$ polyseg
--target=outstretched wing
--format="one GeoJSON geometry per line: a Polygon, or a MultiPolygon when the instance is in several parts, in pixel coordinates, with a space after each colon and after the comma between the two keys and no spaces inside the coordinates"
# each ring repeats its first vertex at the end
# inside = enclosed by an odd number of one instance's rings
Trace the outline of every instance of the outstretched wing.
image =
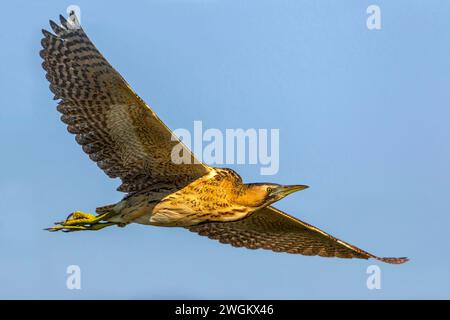
{"type": "Polygon", "coordinates": [[[169,184],[181,187],[209,172],[209,167],[198,162],[190,151],[179,141],[150,108],[130,87],[117,71],[113,68],[97,49],[84,32],[74,14],[69,15],[69,22],[60,15],[61,25],[49,21],[54,33],[43,30],[44,37],[41,42],[43,47],[40,54],[44,61],[42,65],[47,72],[46,77],[50,83],[50,89],[55,95],[55,99],[60,99],[58,110],[63,114],[61,120],[68,125],[68,131],[76,135],[76,140],[93,161],[111,178],[119,177],[122,181],[119,191],[132,193],[153,185],[169,184]],[[188,164],[175,164],[171,159],[171,154],[175,145],[179,155],[191,160],[188,164]]]}
{"type": "Polygon", "coordinates": [[[373,258],[387,263],[398,264],[408,261],[408,258],[380,258],[334,237],[315,227],[297,219],[273,207],[269,206],[254,213],[247,218],[232,222],[221,222],[205,223],[189,227],[189,230],[212,239],[218,240],[222,243],[230,244],[237,247],[245,247],[251,249],[259,249],[257,248],[269,249],[276,252],[283,252],[313,256],[318,255],[324,257],[355,258],[366,259],[373,258]]]}

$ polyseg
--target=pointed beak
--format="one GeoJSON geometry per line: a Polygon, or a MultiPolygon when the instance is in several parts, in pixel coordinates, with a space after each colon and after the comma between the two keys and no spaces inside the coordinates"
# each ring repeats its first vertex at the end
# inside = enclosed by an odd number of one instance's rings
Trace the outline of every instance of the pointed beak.
{"type": "Polygon", "coordinates": [[[292,193],[303,190],[309,188],[309,186],[305,185],[291,185],[289,186],[281,186],[277,188],[272,191],[271,195],[275,196],[279,196],[284,197],[292,193]]]}

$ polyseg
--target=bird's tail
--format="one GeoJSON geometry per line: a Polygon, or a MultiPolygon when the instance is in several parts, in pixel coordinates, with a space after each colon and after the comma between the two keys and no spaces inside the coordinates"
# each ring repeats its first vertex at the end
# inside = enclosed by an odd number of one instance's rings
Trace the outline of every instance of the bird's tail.
{"type": "Polygon", "coordinates": [[[112,210],[116,205],[117,204],[110,204],[112,205],[107,205],[99,207],[97,207],[95,211],[96,211],[97,214],[100,214],[107,213],[107,212],[112,210]]]}

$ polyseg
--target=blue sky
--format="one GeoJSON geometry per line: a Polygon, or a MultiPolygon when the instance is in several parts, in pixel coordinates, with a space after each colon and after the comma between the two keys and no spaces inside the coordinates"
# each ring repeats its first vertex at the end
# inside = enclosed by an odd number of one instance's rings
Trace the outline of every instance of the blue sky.
{"type": "Polygon", "coordinates": [[[9,1],[2,4],[0,94],[0,253],[0,298],[48,298],[69,299],[94,298],[285,299],[336,298],[341,299],[450,298],[450,125],[450,5],[449,1],[375,1],[382,13],[382,30],[370,31],[366,28],[366,9],[373,1],[254,1],[162,0],[113,3],[106,1],[42,1],[38,2],[9,1]],[[115,191],[120,181],[110,179],[89,160],[60,121],[39,59],[41,28],[48,28],[48,19],[56,19],[71,3],[80,6],[83,27],[102,53],[171,128],[192,128],[193,120],[201,120],[206,128],[280,128],[280,172],[275,176],[261,177],[257,165],[232,165],[247,181],[276,181],[284,184],[305,183],[312,188],[282,200],[276,206],[353,244],[381,256],[408,256],[412,261],[397,267],[372,261],[330,259],[232,248],[183,230],[135,225],[89,233],[49,233],[41,230],[76,209],[92,212],[96,206],[119,201],[123,195],[115,191]],[[82,272],[82,290],[66,289],[66,267],[79,264],[82,272]],[[381,290],[366,289],[366,268],[376,263],[382,270],[381,290]]]}

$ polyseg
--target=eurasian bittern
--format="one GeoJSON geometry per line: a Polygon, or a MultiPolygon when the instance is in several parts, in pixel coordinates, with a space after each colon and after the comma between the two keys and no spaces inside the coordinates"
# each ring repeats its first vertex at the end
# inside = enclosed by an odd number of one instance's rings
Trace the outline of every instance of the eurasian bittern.
{"type": "Polygon", "coordinates": [[[43,30],[42,49],[40,54],[44,61],[42,65],[46,71],[51,90],[60,101],[57,108],[62,114],[61,120],[68,125],[68,131],[76,135],[76,140],[93,161],[111,178],[119,177],[122,183],[117,190],[128,193],[119,203],[96,208],[97,216],[77,211],[73,212],[67,219],[48,229],[54,231],[98,230],[113,225],[124,226],[130,223],[150,225],[183,227],[213,239],[239,247],[270,249],[274,251],[329,257],[375,259],[396,264],[407,262],[407,258],[380,258],[336,238],[271,206],[275,202],[293,192],[305,189],[305,185],[284,186],[270,183],[244,184],[240,176],[231,169],[213,168],[197,161],[191,151],[182,144],[100,53],[87,36],[72,12],[68,21],[60,15],[61,25],[49,21],[54,33],[43,30]],[[182,146],[182,153],[190,155],[191,163],[174,164],[170,154],[175,146],[182,146]]]}

